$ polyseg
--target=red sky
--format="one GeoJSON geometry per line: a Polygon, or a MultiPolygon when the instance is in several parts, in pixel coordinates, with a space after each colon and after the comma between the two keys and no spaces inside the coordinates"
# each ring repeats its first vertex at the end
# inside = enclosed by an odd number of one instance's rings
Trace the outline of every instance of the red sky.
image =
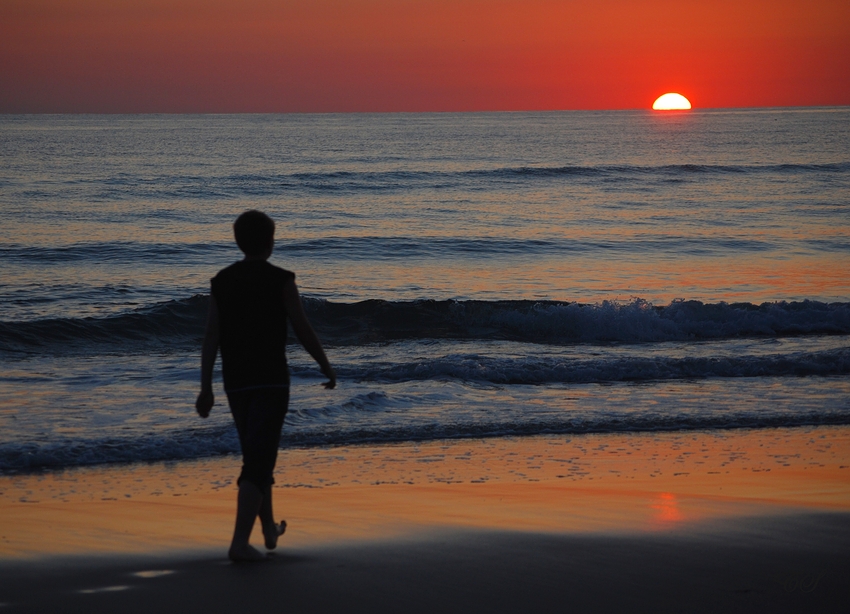
{"type": "Polygon", "coordinates": [[[846,0],[305,0],[0,0],[0,112],[261,112],[434,111],[649,108],[657,95],[674,90],[688,97],[696,108],[850,104],[850,3],[846,0]]]}

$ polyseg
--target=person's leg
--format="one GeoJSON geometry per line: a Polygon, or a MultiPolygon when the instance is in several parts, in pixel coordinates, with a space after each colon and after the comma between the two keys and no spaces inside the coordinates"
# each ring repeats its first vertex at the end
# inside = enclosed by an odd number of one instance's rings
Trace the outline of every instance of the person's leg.
{"type": "Polygon", "coordinates": [[[276,548],[278,537],[285,531],[286,523],[275,524],[274,520],[271,490],[281,431],[288,406],[288,388],[270,388],[229,395],[231,409],[238,432],[243,455],[243,465],[239,481],[240,488],[237,510],[237,518],[231,550],[231,559],[236,555],[241,560],[255,560],[262,555],[248,544],[255,519],[259,514],[266,547],[270,550],[276,548]]]}
{"type": "Polygon", "coordinates": [[[249,544],[251,532],[264,498],[263,494],[257,486],[249,481],[243,480],[239,487],[237,503],[237,511],[233,537],[228,554],[229,558],[234,561],[247,561],[264,560],[264,555],[249,544]]]}
{"type": "Polygon", "coordinates": [[[289,392],[288,388],[273,388],[264,390],[261,396],[263,409],[262,416],[262,426],[254,439],[256,455],[256,465],[263,468],[263,472],[258,474],[258,479],[263,479],[263,491],[264,495],[259,512],[260,519],[266,548],[272,550],[276,548],[279,536],[285,531],[286,523],[282,520],[279,525],[274,521],[272,486],[274,482],[273,473],[276,463],[280,440],[280,436],[288,406],[289,392]]]}
{"type": "Polygon", "coordinates": [[[286,526],[286,522],[282,520],[279,524],[275,523],[273,511],[272,490],[271,484],[267,490],[266,494],[264,495],[260,506],[259,515],[265,540],[265,547],[270,550],[276,549],[278,538],[285,532],[286,526]]]}
{"type": "Polygon", "coordinates": [[[251,404],[253,395],[249,392],[241,392],[227,395],[231,411],[238,434],[241,448],[243,453],[243,467],[238,481],[239,487],[237,499],[237,510],[233,536],[228,553],[230,559],[236,561],[243,561],[260,560],[265,558],[262,553],[250,546],[249,541],[255,520],[264,497],[259,487],[249,479],[245,481],[246,465],[246,450],[249,454],[253,444],[249,441],[252,428],[251,404]]]}

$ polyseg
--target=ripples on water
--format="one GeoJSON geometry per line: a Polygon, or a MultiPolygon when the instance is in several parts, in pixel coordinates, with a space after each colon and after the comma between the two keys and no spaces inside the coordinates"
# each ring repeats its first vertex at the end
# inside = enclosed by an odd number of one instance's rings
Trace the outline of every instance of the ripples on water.
{"type": "Polygon", "coordinates": [[[571,432],[843,423],[850,421],[847,375],[850,371],[850,224],[850,111],[841,108],[654,114],[644,112],[467,114],[190,116],[7,116],[0,120],[0,353],[5,366],[0,381],[0,469],[207,455],[236,449],[223,409],[209,424],[194,420],[191,409],[209,277],[240,256],[230,238],[230,223],[245,208],[263,208],[279,222],[274,262],[297,272],[302,293],[344,381],[331,395],[316,394],[315,375],[302,355],[294,351],[295,395],[285,445],[571,432]]]}

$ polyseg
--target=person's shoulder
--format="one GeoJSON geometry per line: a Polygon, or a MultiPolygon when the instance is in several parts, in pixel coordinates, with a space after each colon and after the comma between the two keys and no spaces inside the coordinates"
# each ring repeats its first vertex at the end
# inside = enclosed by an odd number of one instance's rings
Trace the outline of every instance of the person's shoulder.
{"type": "Polygon", "coordinates": [[[212,279],[215,280],[220,280],[231,276],[237,273],[237,271],[241,268],[240,265],[243,261],[238,261],[220,270],[212,279]]]}
{"type": "Polygon", "coordinates": [[[275,276],[282,281],[294,280],[296,276],[294,272],[288,270],[272,264],[267,261],[266,260],[266,264],[271,274],[275,276]]]}

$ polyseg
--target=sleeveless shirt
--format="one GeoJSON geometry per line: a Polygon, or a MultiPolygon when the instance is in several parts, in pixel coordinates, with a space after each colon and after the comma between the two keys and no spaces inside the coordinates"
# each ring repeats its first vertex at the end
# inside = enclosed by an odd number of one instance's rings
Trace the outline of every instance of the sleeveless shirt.
{"type": "Polygon", "coordinates": [[[211,281],[211,291],[219,311],[219,331],[224,387],[227,392],[246,388],[290,385],[286,358],[287,321],[283,295],[285,283],[296,275],[262,260],[238,262],[220,271],[211,281]]]}

